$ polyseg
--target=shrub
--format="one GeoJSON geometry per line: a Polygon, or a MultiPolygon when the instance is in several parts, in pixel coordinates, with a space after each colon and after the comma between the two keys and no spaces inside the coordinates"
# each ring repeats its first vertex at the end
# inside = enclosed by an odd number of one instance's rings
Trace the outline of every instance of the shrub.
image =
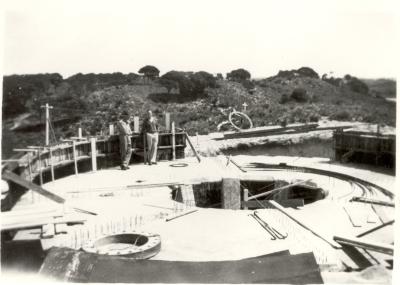
{"type": "Polygon", "coordinates": [[[352,91],[357,92],[363,94],[368,94],[369,90],[368,86],[363,82],[357,78],[352,76],[350,80],[348,80],[347,84],[352,91]]]}
{"type": "Polygon", "coordinates": [[[292,99],[297,102],[302,103],[307,102],[309,98],[308,99],[307,91],[305,89],[301,88],[298,88],[294,89],[290,97],[292,99]]]}
{"type": "Polygon", "coordinates": [[[284,104],[290,101],[290,96],[287,94],[282,94],[280,99],[279,102],[280,104],[284,104]]]}
{"type": "Polygon", "coordinates": [[[349,112],[345,110],[341,110],[341,111],[335,113],[330,116],[329,118],[334,120],[343,121],[347,121],[351,119],[351,116],[349,112]]]}
{"type": "Polygon", "coordinates": [[[238,82],[246,80],[250,80],[251,76],[251,74],[246,70],[242,68],[234,70],[230,71],[232,72],[227,73],[226,78],[229,80],[236,81],[238,82]]]}
{"type": "Polygon", "coordinates": [[[318,122],[320,118],[321,117],[317,114],[311,114],[309,118],[310,122],[318,122]]]}

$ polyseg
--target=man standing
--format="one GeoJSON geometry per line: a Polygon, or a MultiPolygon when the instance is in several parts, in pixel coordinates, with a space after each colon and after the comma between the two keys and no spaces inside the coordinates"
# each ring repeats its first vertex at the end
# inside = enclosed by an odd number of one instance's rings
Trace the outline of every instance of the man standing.
{"type": "Polygon", "coordinates": [[[132,131],[130,127],[129,122],[130,117],[128,112],[124,111],[121,115],[117,125],[119,133],[120,152],[121,158],[121,170],[125,170],[129,169],[129,164],[132,152],[131,145],[131,139],[132,131]]]}
{"type": "Polygon", "coordinates": [[[148,154],[147,161],[149,165],[156,164],[158,143],[158,131],[159,127],[158,126],[157,119],[152,115],[152,111],[150,109],[147,114],[147,116],[143,123],[142,131],[146,137],[148,149],[148,154]]]}

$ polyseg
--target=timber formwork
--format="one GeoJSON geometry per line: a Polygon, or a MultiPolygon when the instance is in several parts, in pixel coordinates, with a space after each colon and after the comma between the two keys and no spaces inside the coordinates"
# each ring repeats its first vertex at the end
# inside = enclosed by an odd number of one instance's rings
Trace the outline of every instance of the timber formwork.
{"type": "MultiPolygon", "coordinates": [[[[25,149],[14,149],[20,153],[18,158],[2,166],[2,170],[6,169],[18,175],[22,178],[40,185],[70,175],[100,169],[104,169],[116,166],[120,164],[119,140],[118,135],[109,135],[111,136],[80,138],[80,139],[66,140],[59,144],[43,147],[29,147],[25,149]]],[[[186,139],[187,136],[185,132],[175,132],[171,133],[160,133],[157,156],[157,160],[166,160],[181,159],[185,157],[186,139]]],[[[143,134],[132,134],[132,152],[131,163],[138,163],[143,162],[147,149],[146,143],[143,134]]],[[[14,183],[10,183],[10,194],[6,203],[2,203],[2,211],[11,207],[25,191],[25,190],[14,183]]]]}
{"type": "Polygon", "coordinates": [[[370,164],[395,169],[395,161],[396,151],[395,147],[396,143],[396,135],[385,135],[377,133],[354,131],[335,131],[333,137],[333,146],[335,153],[335,161],[352,162],[370,164]]]}

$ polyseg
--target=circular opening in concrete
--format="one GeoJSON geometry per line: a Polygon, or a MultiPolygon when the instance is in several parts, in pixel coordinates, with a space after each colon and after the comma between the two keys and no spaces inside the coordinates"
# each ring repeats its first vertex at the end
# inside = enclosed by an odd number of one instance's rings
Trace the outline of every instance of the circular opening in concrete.
{"type": "Polygon", "coordinates": [[[112,248],[121,247],[125,247],[134,245],[135,246],[141,246],[148,242],[148,238],[146,236],[138,234],[120,234],[116,235],[113,235],[104,237],[99,239],[95,241],[94,245],[96,248],[100,248],[106,246],[112,246],[112,248]]]}
{"type": "Polygon", "coordinates": [[[88,252],[106,255],[114,255],[128,257],[138,259],[144,259],[149,258],[153,256],[159,252],[161,248],[161,241],[160,236],[156,234],[140,233],[122,233],[101,237],[94,241],[90,241],[82,248],[88,252]]]}

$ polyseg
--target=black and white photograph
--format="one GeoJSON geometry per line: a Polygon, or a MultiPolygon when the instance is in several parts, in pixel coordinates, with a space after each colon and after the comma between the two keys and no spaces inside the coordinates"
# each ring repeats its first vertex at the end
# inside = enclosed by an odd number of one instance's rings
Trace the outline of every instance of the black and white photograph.
{"type": "Polygon", "coordinates": [[[396,191],[397,76],[399,72],[399,5],[393,0],[320,1],[316,0],[213,0],[96,0],[4,0],[0,3],[1,69],[1,280],[1,284],[85,283],[226,284],[399,284],[396,236],[400,234],[394,218],[399,215],[396,191]]]}

